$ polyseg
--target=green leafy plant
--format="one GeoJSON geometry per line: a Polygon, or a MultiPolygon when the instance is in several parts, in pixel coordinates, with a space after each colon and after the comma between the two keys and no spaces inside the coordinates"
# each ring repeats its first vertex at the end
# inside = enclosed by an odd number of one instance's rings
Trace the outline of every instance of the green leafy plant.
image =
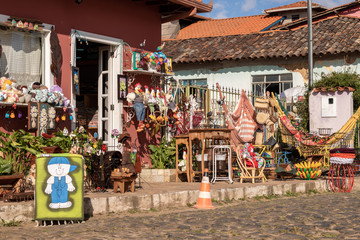
{"type": "Polygon", "coordinates": [[[156,145],[149,145],[149,148],[151,152],[151,156],[152,164],[153,168],[164,169],[170,168],[174,168],[175,166],[175,154],[176,156],[175,140],[174,138],[169,142],[166,140],[165,135],[162,139],[162,140],[158,146],[156,145]]]}
{"type": "Polygon", "coordinates": [[[20,224],[20,222],[18,221],[13,220],[15,219],[8,221],[10,222],[7,222],[3,219],[1,217],[1,222],[2,226],[7,227],[19,226],[20,224]]]}
{"type": "Polygon", "coordinates": [[[27,174],[30,168],[31,156],[39,154],[43,152],[41,142],[39,141],[39,137],[34,136],[30,133],[23,130],[19,130],[8,133],[0,132],[0,151],[2,152],[2,156],[0,156],[0,174],[9,174],[16,173],[27,174]],[[11,164],[11,170],[9,169],[11,164]]]}

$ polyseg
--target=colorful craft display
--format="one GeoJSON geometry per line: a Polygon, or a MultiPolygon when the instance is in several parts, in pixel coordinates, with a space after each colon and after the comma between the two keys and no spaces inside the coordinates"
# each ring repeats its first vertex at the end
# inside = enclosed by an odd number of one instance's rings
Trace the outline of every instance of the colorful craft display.
{"type": "Polygon", "coordinates": [[[168,64],[168,59],[164,53],[162,51],[164,45],[158,47],[156,52],[151,53],[147,52],[141,53],[134,52],[133,61],[134,69],[154,70],[160,72],[160,71],[167,72],[172,71],[172,67],[169,61],[169,65],[170,64],[167,69],[161,67],[164,66],[166,65],[164,64],[168,64]],[[140,58],[140,62],[139,59],[139,54],[141,55],[140,58]]]}
{"type": "Polygon", "coordinates": [[[43,28],[39,28],[39,24],[33,23],[28,21],[24,21],[20,20],[18,21],[15,19],[9,19],[8,21],[8,25],[19,28],[31,30],[39,30],[43,28]]]}
{"type": "Polygon", "coordinates": [[[355,150],[351,148],[338,148],[330,150],[330,159],[329,157],[330,166],[328,180],[331,190],[335,192],[350,192],[353,186],[354,182],[354,173],[351,165],[355,158],[355,150]]]}
{"type": "Polygon", "coordinates": [[[141,132],[147,130],[153,135],[159,131],[161,126],[167,126],[175,131],[178,124],[179,124],[178,117],[177,113],[179,109],[174,102],[174,97],[173,97],[170,88],[168,93],[165,93],[162,88],[156,87],[156,92],[154,88],[149,89],[149,87],[145,85],[144,87],[145,91],[144,92],[140,83],[135,84],[135,88],[134,92],[128,93],[127,98],[128,102],[133,104],[137,119],[139,123],[138,125],[137,132],[141,132]],[[149,111],[146,111],[145,105],[148,107],[149,111]]]}
{"type": "Polygon", "coordinates": [[[22,85],[18,85],[15,80],[4,77],[0,78],[0,88],[1,86],[0,95],[0,102],[15,103],[26,103],[33,102],[48,103],[57,106],[62,106],[66,107],[70,106],[70,100],[66,98],[62,92],[62,88],[57,85],[53,85],[50,89],[38,82],[34,82],[26,86],[22,85]]]}
{"type": "Polygon", "coordinates": [[[295,164],[295,166],[297,170],[297,174],[300,178],[304,179],[309,180],[315,179],[320,176],[322,171],[320,168],[322,164],[319,162],[312,162],[314,161],[307,162],[306,161],[299,163],[295,164]]]}
{"type": "Polygon", "coordinates": [[[326,144],[331,138],[333,136],[329,136],[321,137],[317,135],[311,134],[309,133],[301,127],[300,123],[297,122],[294,116],[293,116],[282,106],[281,102],[277,99],[278,105],[281,109],[283,111],[284,115],[280,117],[281,122],[291,134],[293,134],[295,139],[305,145],[311,146],[322,145],[326,144]]]}
{"type": "Polygon", "coordinates": [[[245,143],[243,147],[240,152],[243,159],[245,159],[246,165],[248,167],[260,168],[265,164],[265,160],[259,155],[260,154],[255,152],[255,149],[253,145],[249,143],[245,143]]]}

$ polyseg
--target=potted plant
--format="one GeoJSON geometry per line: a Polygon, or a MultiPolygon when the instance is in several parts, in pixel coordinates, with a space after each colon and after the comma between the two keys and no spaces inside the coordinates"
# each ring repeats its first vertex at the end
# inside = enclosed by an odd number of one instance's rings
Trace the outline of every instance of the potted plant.
{"type": "Polygon", "coordinates": [[[152,168],[164,169],[167,168],[174,168],[175,166],[175,154],[176,156],[175,140],[174,138],[169,142],[166,140],[165,135],[162,139],[162,140],[158,146],[154,145],[149,145],[149,146],[151,152],[152,168]]]}
{"type": "Polygon", "coordinates": [[[0,167],[1,171],[0,174],[13,174],[11,173],[27,174],[30,168],[31,164],[31,155],[36,155],[42,153],[41,144],[38,137],[34,136],[30,133],[23,130],[19,130],[8,133],[0,132],[0,151],[2,152],[2,156],[0,156],[0,167]]]}

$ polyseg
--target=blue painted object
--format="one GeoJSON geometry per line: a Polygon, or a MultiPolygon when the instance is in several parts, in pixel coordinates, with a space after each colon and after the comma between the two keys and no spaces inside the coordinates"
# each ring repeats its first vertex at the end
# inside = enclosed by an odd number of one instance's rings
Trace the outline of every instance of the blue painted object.
{"type": "Polygon", "coordinates": [[[280,164],[290,164],[289,160],[287,156],[289,154],[291,154],[291,152],[283,151],[284,152],[280,152],[277,154],[281,154],[278,158],[278,163],[277,161],[278,166],[280,164]]]}

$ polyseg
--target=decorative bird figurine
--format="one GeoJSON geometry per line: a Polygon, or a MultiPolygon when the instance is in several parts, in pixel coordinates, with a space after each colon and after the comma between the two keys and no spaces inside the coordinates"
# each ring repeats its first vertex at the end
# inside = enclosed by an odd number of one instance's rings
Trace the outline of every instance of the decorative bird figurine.
{"type": "Polygon", "coordinates": [[[144,98],[145,104],[147,104],[150,98],[150,93],[149,88],[146,84],[144,87],[145,89],[144,98]]]}

